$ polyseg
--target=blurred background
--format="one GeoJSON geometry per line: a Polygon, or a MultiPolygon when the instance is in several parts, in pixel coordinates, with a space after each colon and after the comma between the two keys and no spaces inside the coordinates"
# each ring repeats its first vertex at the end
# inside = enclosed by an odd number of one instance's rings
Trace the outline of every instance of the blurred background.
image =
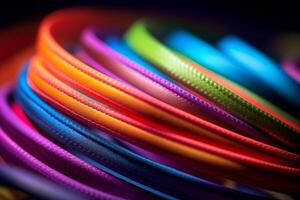
{"type": "Polygon", "coordinates": [[[124,1],[118,0],[28,0],[24,1],[10,0],[0,6],[0,26],[2,27],[8,24],[34,16],[42,16],[56,9],[76,5],[85,5],[113,7],[124,7],[144,9],[153,9],[166,11],[175,11],[179,13],[191,13],[200,17],[204,17],[222,21],[226,24],[242,26],[250,30],[257,29],[262,32],[275,31],[299,30],[300,23],[299,6],[297,5],[297,1],[288,0],[282,1],[273,1],[272,3],[264,1],[251,0],[235,1],[220,1],[214,0],[204,1],[180,0],[128,0],[124,1]]]}
{"type": "Polygon", "coordinates": [[[200,20],[211,20],[238,31],[234,33],[241,35],[250,42],[255,45],[264,50],[269,51],[275,36],[281,33],[299,33],[300,29],[300,22],[299,7],[296,1],[289,0],[281,1],[275,1],[271,2],[254,0],[232,1],[223,1],[211,0],[207,1],[187,0],[128,0],[124,1],[118,0],[34,0],[19,1],[15,0],[11,0],[0,6],[0,28],[2,29],[12,24],[28,20],[34,18],[41,18],[54,10],[66,7],[83,5],[107,7],[120,8],[132,8],[148,10],[156,10],[160,12],[174,12],[185,16],[190,15],[200,20]],[[264,48],[266,44],[268,48],[264,48]]]}

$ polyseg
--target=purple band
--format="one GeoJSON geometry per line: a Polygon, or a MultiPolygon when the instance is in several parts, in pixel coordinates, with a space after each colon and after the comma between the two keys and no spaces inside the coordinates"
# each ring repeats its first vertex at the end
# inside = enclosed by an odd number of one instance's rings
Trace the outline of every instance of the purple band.
{"type": "Polygon", "coordinates": [[[264,137],[263,134],[253,127],[223,110],[213,105],[206,101],[195,96],[189,92],[169,81],[164,79],[153,73],[149,71],[133,61],[118,53],[109,47],[97,37],[95,31],[91,29],[87,29],[82,35],[81,42],[84,46],[93,49],[100,54],[104,55],[113,62],[119,62],[125,65],[129,69],[127,70],[132,70],[139,74],[139,75],[151,80],[156,84],[157,84],[164,88],[167,92],[175,94],[178,97],[192,104],[195,109],[198,109],[205,113],[206,115],[221,121],[225,124],[229,125],[245,135],[263,142],[275,145],[273,141],[268,138],[264,137]]]}
{"type": "Polygon", "coordinates": [[[10,92],[10,87],[3,87],[0,91],[1,126],[6,132],[0,130],[0,148],[6,153],[2,154],[5,159],[15,163],[16,162],[37,172],[57,183],[64,185],[85,195],[93,199],[101,199],[105,198],[110,199],[121,199],[119,196],[124,198],[139,199],[138,195],[135,196],[134,188],[104,172],[92,166],[76,157],[55,144],[39,133],[24,123],[13,112],[10,108],[8,101],[8,99],[10,92]]]}
{"type": "Polygon", "coordinates": [[[296,61],[292,60],[287,60],[283,61],[282,65],[284,69],[290,76],[291,77],[300,84],[300,60],[296,61]]]}

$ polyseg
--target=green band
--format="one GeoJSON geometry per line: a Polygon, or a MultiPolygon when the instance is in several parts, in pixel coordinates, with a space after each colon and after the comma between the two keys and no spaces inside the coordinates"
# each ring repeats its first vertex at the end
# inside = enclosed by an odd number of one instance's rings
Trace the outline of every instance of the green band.
{"type": "MultiPolygon", "coordinates": [[[[285,139],[287,132],[291,137],[300,136],[300,132],[294,128],[257,107],[221,85],[199,71],[189,64],[184,61],[180,56],[169,49],[152,36],[150,32],[146,29],[149,28],[146,21],[138,21],[129,29],[126,35],[126,40],[133,50],[158,67],[163,71],[172,77],[210,100],[220,106],[227,111],[240,118],[252,124],[257,127],[262,127],[265,129],[271,130],[281,135],[280,137],[285,139]]],[[[287,118],[299,124],[299,121],[290,116],[266,101],[248,92],[248,94],[263,103],[274,111],[283,115],[287,118]]]]}

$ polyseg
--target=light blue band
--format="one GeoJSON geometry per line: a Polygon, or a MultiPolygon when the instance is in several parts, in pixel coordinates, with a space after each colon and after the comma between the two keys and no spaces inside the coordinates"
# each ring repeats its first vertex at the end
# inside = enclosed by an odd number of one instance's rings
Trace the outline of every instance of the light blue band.
{"type": "Polygon", "coordinates": [[[201,39],[185,30],[179,29],[168,34],[165,38],[166,44],[174,50],[191,59],[201,65],[251,90],[261,96],[271,101],[281,107],[288,109],[296,107],[300,108],[300,100],[299,102],[300,93],[299,86],[284,73],[277,65],[264,55],[256,50],[252,47],[236,37],[231,36],[225,38],[218,43],[219,49],[201,39]]]}
{"type": "Polygon", "coordinates": [[[233,36],[228,36],[219,41],[218,45],[221,50],[234,60],[242,67],[252,72],[256,77],[258,79],[264,82],[265,84],[274,89],[274,91],[278,91],[279,95],[293,103],[298,106],[300,106],[300,100],[299,102],[300,94],[300,89],[296,82],[295,82],[289,77],[285,73],[278,65],[265,55],[261,52],[257,50],[253,47],[237,37],[233,36]]]}

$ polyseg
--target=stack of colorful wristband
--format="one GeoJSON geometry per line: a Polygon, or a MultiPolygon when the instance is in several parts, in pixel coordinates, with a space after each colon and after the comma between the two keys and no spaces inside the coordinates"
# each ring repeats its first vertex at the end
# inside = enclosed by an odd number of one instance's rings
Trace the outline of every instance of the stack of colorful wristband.
{"type": "MultiPolygon", "coordinates": [[[[235,36],[222,33],[211,36],[210,32],[196,23],[185,29],[186,25],[172,25],[165,22],[166,18],[119,10],[102,10],[83,8],[74,8],[56,12],[45,18],[39,27],[35,43],[30,43],[34,38],[34,26],[30,25],[21,43],[16,43],[10,52],[1,55],[0,84],[0,154],[1,158],[0,175],[1,180],[0,197],[7,199],[24,199],[33,197],[39,199],[232,199],[298,199],[300,194],[300,69],[296,59],[285,59],[281,67],[264,54],[243,40],[235,36]],[[18,71],[18,78],[14,81],[14,75],[18,71]]],[[[16,35],[2,34],[6,41],[14,41],[16,35]]]]}

